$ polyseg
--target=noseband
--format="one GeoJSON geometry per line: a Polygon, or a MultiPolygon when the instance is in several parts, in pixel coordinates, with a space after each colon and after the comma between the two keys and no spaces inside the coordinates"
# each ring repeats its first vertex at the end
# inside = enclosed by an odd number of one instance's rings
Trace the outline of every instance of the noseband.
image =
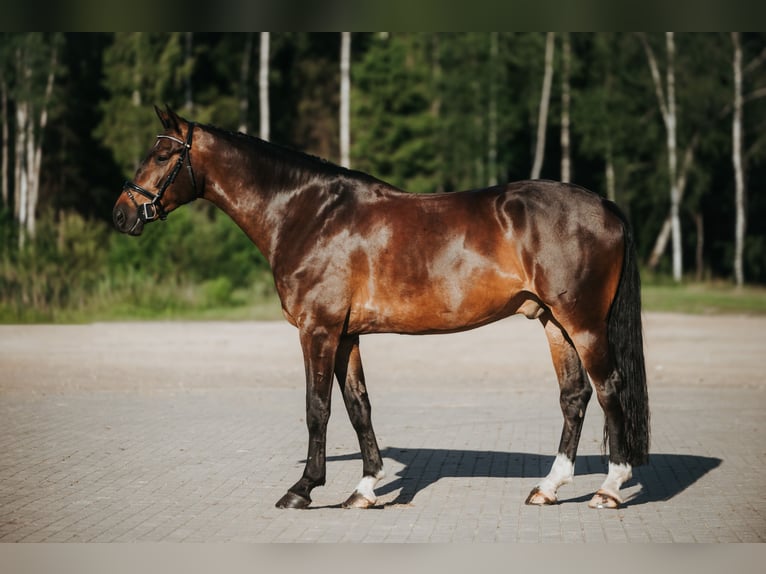
{"type": "Polygon", "coordinates": [[[195,122],[189,122],[186,143],[170,135],[158,135],[157,138],[167,138],[182,144],[181,152],[175,165],[157,192],[153,193],[132,181],[125,181],[123,189],[136,207],[138,215],[138,221],[145,223],[159,219],[164,220],[168,217],[161,200],[166,190],[175,180],[184,163],[188,159],[187,165],[191,181],[196,193],[197,188],[196,182],[192,168],[190,152],[195,122]],[[148,203],[138,204],[132,192],[133,190],[151,201],[148,203]]]}

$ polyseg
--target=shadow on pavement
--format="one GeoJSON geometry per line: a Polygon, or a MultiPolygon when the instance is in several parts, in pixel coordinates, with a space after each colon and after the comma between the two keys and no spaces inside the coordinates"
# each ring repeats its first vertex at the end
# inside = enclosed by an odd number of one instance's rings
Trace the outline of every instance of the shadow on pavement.
{"type": "MultiPolygon", "coordinates": [[[[396,461],[404,466],[394,477],[388,478],[376,489],[376,495],[382,496],[399,490],[397,497],[385,505],[409,504],[419,492],[445,477],[465,478],[474,477],[507,478],[540,478],[547,474],[554,460],[553,456],[514,452],[440,449],[410,449],[387,447],[381,451],[382,457],[396,461]]],[[[633,469],[633,478],[623,486],[627,489],[640,483],[641,489],[625,501],[625,506],[668,500],[687,489],[703,476],[721,464],[722,459],[693,455],[651,454],[647,465],[633,469]]],[[[599,455],[581,455],[576,459],[575,476],[605,474],[607,469],[607,459],[599,455]]],[[[328,462],[344,460],[361,459],[360,453],[328,457],[328,462]]],[[[562,503],[588,501],[591,494],[577,498],[561,499],[562,503]]]]}

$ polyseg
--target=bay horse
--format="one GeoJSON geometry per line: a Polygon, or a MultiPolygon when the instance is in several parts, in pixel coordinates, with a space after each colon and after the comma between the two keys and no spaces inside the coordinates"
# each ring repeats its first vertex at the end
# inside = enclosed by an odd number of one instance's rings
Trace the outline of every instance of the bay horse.
{"type": "Polygon", "coordinates": [[[305,363],[308,452],[302,476],[275,505],[280,508],[305,508],[311,504],[310,491],[326,482],[326,436],[333,379],[338,381],[350,420],[358,436],[363,466],[362,480],[342,506],[364,508],[376,504],[375,486],[385,473],[373,427],[359,345],[360,335],[372,333],[428,334],[460,332],[519,313],[542,322],[560,387],[560,405],[564,420],[558,452],[550,471],[528,495],[527,505],[556,504],[559,487],[572,481],[577,448],[592,387],[605,414],[604,444],[608,446],[608,474],[588,506],[615,509],[623,503],[619,490],[636,466],[646,462],[649,446],[649,414],[641,318],[640,281],[632,235],[627,220],[613,203],[576,185],[539,180],[518,182],[476,190],[422,195],[407,193],[374,177],[254,137],[188,121],[169,108],[155,109],[163,128],[132,180],[125,183],[112,212],[117,230],[139,236],[145,225],[196,199],[205,198],[230,216],[269,261],[285,318],[298,329],[305,363]]]}

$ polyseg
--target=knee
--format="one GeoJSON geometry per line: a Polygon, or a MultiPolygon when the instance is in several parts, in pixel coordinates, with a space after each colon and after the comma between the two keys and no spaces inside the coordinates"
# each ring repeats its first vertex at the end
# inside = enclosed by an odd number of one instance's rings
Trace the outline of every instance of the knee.
{"type": "Polygon", "coordinates": [[[323,432],[326,429],[329,418],[330,412],[329,406],[313,406],[307,410],[306,417],[306,423],[310,434],[319,433],[323,432]]]}

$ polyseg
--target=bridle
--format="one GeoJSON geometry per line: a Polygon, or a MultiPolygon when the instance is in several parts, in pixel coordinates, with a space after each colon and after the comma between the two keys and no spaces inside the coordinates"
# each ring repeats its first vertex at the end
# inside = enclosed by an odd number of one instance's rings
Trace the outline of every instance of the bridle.
{"type": "Polygon", "coordinates": [[[157,138],[166,138],[179,143],[183,146],[175,165],[157,192],[153,193],[132,181],[125,181],[122,189],[126,193],[137,209],[138,217],[135,226],[140,221],[145,223],[160,219],[164,221],[167,217],[167,213],[161,202],[163,196],[168,187],[174,183],[176,177],[186,161],[191,181],[195,191],[198,191],[191,163],[190,151],[195,123],[189,121],[186,142],[172,136],[160,134],[157,138]],[[138,204],[132,192],[133,190],[151,201],[148,203],[138,204]]]}

